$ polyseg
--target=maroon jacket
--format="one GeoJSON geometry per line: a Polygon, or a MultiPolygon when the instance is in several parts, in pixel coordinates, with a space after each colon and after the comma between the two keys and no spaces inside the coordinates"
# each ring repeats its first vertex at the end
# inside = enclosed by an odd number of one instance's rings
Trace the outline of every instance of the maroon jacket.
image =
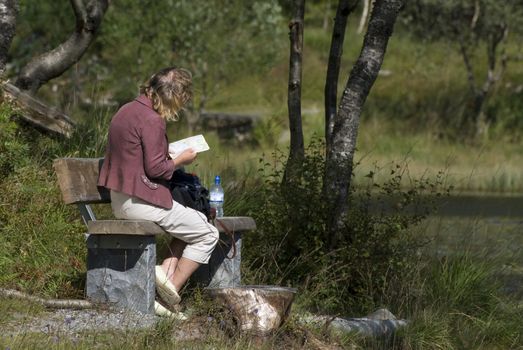
{"type": "Polygon", "coordinates": [[[105,159],[99,175],[98,185],[136,197],[157,206],[169,209],[172,207],[172,199],[167,180],[171,178],[175,168],[173,162],[168,155],[168,143],[166,133],[166,123],[152,107],[152,103],[145,95],[141,95],[133,101],[126,104],[119,109],[112,119],[109,130],[105,159]]]}

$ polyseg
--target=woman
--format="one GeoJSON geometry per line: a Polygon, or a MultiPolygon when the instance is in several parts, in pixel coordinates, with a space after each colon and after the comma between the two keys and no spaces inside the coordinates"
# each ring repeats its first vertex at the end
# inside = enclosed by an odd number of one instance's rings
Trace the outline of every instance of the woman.
{"type": "MultiPolygon", "coordinates": [[[[218,239],[218,230],[208,222],[204,214],[173,201],[169,188],[168,183],[175,169],[192,163],[196,157],[196,153],[190,148],[174,159],[169,158],[166,125],[166,120],[177,120],[179,112],[191,98],[192,78],[188,71],[174,67],[164,69],[153,75],[145,85],[140,88],[140,96],[120,108],[111,121],[104,163],[100,172],[98,185],[110,189],[112,210],[116,218],[154,221],[173,237],[170,247],[171,255],[155,268],[157,293],[167,305],[172,307],[180,302],[178,292],[199,265],[207,263],[218,239]]],[[[170,313],[159,304],[155,302],[155,309],[158,314],[170,313]]]]}

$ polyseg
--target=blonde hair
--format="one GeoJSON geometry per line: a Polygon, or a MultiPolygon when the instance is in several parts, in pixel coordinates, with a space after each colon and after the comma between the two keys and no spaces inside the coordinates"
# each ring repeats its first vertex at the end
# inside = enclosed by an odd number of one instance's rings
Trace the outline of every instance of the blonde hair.
{"type": "Polygon", "coordinates": [[[140,87],[140,93],[146,95],[152,102],[153,109],[160,114],[161,117],[167,120],[178,120],[178,114],[189,101],[192,97],[192,75],[188,70],[181,68],[173,67],[169,67],[163,69],[151,76],[147,82],[140,87]]]}

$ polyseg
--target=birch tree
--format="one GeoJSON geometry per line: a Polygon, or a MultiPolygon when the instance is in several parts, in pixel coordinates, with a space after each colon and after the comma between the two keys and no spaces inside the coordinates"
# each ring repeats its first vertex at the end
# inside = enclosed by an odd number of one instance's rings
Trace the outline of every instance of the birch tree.
{"type": "MultiPolygon", "coordinates": [[[[342,51],[348,16],[356,7],[358,0],[339,0],[333,30],[325,88],[325,131],[326,149],[325,172],[323,180],[323,196],[329,210],[326,219],[325,241],[328,246],[335,248],[340,240],[346,221],[349,204],[348,198],[353,166],[353,161],[362,109],[370,90],[378,76],[395,23],[400,10],[403,6],[403,0],[376,0],[373,5],[367,30],[360,54],[350,73],[339,104],[337,100],[337,87],[342,51]]],[[[285,176],[289,177],[290,171],[297,171],[295,159],[303,158],[303,139],[301,127],[300,102],[300,94],[292,90],[301,86],[301,79],[297,79],[299,71],[301,77],[301,58],[297,56],[295,50],[301,52],[301,47],[296,46],[299,37],[294,38],[291,25],[291,53],[289,79],[289,93],[288,97],[291,140],[291,146],[285,176]],[[296,140],[302,140],[300,145],[296,140]]],[[[295,15],[301,16],[303,10],[299,7],[305,1],[295,0],[295,15]]],[[[290,182],[284,178],[284,182],[290,182]]]]}
{"type": "Polygon", "coordinates": [[[293,178],[293,173],[299,171],[304,155],[304,144],[302,127],[301,104],[302,57],[303,53],[303,33],[305,4],[305,0],[293,0],[293,17],[289,24],[290,51],[289,60],[288,100],[288,111],[290,134],[290,147],[289,158],[286,165],[284,181],[286,183],[293,178]]]}
{"type": "Polygon", "coordinates": [[[468,93],[463,114],[459,123],[463,135],[474,138],[487,132],[490,121],[485,112],[488,100],[497,84],[502,78],[511,59],[506,50],[506,45],[509,34],[522,33],[523,21],[523,3],[519,0],[500,1],[493,0],[416,0],[409,3],[406,7],[406,16],[409,26],[415,34],[427,40],[442,41],[447,41],[460,53],[467,78],[468,93]],[[483,56],[487,58],[486,66],[482,61],[483,56]],[[482,50],[484,55],[478,55],[482,50]]]}
{"type": "Polygon", "coordinates": [[[360,18],[359,24],[357,29],[357,33],[360,34],[363,32],[364,27],[367,22],[369,10],[371,6],[371,0],[362,0],[363,4],[364,8],[363,6],[362,12],[360,18]]]}
{"type": "Polygon", "coordinates": [[[15,33],[16,19],[18,11],[18,0],[0,0],[0,77],[3,75],[8,56],[8,52],[13,38],[15,33]]]}
{"type": "Polygon", "coordinates": [[[327,142],[330,146],[326,155],[326,171],[324,179],[324,184],[326,199],[330,206],[329,217],[327,223],[328,245],[334,248],[339,240],[346,222],[346,218],[349,207],[348,197],[353,167],[353,161],[362,109],[366,99],[376,79],[384,58],[389,40],[393,32],[394,25],[400,10],[403,5],[403,0],[376,0],[373,6],[362,48],[358,58],[349,75],[333,124],[332,131],[327,137],[327,142]]]}
{"type": "Polygon", "coordinates": [[[325,119],[325,138],[328,151],[331,146],[331,136],[333,132],[334,123],[338,101],[337,95],[339,75],[345,35],[348,17],[352,13],[359,1],[357,0],[340,0],[337,8],[332,35],[324,93],[325,119]]]}

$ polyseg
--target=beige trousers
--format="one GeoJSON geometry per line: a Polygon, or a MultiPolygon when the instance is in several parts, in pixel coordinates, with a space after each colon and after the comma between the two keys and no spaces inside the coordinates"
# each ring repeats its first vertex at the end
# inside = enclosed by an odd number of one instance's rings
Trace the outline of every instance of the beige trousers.
{"type": "Polygon", "coordinates": [[[207,220],[204,214],[193,209],[184,206],[173,200],[173,207],[169,209],[158,207],[132,196],[111,190],[111,204],[114,215],[119,219],[148,220],[155,222],[171,235],[187,243],[182,256],[193,261],[204,264],[208,263],[211,254],[217,243],[219,236],[218,230],[211,224],[207,220]]]}

